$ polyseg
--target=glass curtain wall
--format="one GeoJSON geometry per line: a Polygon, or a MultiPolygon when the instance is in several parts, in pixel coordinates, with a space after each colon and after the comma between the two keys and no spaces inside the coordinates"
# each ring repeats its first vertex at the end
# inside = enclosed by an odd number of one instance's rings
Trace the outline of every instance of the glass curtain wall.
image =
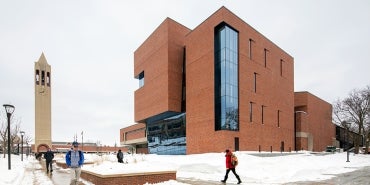
{"type": "Polygon", "coordinates": [[[182,114],[161,120],[157,121],[153,123],[147,124],[147,128],[148,148],[150,154],[160,154],[169,155],[186,154],[186,114],[182,112],[182,114]]]}
{"type": "Polygon", "coordinates": [[[239,130],[239,115],[238,92],[238,32],[225,23],[223,23],[215,28],[215,79],[215,130],[239,130]]]}

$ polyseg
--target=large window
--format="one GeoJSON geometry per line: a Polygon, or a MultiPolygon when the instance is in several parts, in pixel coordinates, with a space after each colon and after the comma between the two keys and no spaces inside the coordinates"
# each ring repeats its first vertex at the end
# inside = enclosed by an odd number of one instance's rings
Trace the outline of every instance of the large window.
{"type": "Polygon", "coordinates": [[[139,81],[139,88],[143,87],[144,85],[144,71],[140,73],[138,77],[139,81]]]}
{"type": "Polygon", "coordinates": [[[150,154],[174,155],[177,154],[186,154],[186,114],[182,112],[182,114],[174,116],[164,119],[151,123],[147,123],[147,127],[148,149],[150,154]]]}
{"type": "Polygon", "coordinates": [[[226,24],[224,22],[215,28],[215,96],[215,130],[239,130],[239,124],[238,93],[238,32],[226,24]]]}

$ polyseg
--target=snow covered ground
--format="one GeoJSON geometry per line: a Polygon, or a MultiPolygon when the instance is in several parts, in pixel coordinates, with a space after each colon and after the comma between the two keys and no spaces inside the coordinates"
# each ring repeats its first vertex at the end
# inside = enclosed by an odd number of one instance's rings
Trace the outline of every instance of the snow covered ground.
{"type": "MultiPolygon", "coordinates": [[[[324,154],[312,154],[307,152],[297,153],[284,153],[288,155],[282,155],[279,153],[261,153],[270,157],[261,157],[259,153],[255,152],[235,152],[239,160],[239,164],[236,171],[240,176],[243,182],[247,184],[280,184],[299,181],[319,181],[332,178],[336,174],[350,172],[365,166],[370,166],[370,155],[358,155],[350,154],[350,162],[346,162],[346,153],[324,154]]],[[[225,169],[225,160],[224,153],[208,153],[206,154],[184,155],[178,155],[174,156],[168,155],[124,155],[129,164],[117,163],[115,155],[86,155],[86,161],[93,162],[93,165],[84,165],[83,169],[97,173],[104,174],[129,173],[134,173],[147,171],[170,170],[177,170],[177,179],[213,181],[219,181],[224,177],[225,169]]],[[[41,168],[41,165],[32,157],[25,157],[22,163],[19,155],[12,155],[12,169],[8,170],[7,154],[6,157],[1,156],[0,161],[0,185],[16,185],[27,184],[52,185],[52,182],[41,168]]],[[[158,185],[185,185],[183,183],[174,180],[155,184],[158,185]]],[[[232,183],[236,183],[237,181],[232,173],[230,173],[228,182],[232,183]]],[[[59,155],[55,159],[64,161],[63,156],[59,155]]],[[[85,184],[91,185],[86,182],[85,184]]]]}

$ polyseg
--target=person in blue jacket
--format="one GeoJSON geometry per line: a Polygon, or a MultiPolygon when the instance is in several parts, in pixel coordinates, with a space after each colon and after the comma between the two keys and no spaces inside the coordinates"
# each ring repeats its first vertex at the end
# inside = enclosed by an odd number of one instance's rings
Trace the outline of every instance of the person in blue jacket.
{"type": "Polygon", "coordinates": [[[81,166],[83,165],[84,161],[84,155],[82,151],[78,149],[78,142],[75,141],[71,144],[73,145],[73,149],[72,150],[67,152],[66,157],[65,156],[67,166],[70,168],[71,178],[71,180],[70,185],[77,185],[79,182],[79,180],[81,172],[81,166]]]}

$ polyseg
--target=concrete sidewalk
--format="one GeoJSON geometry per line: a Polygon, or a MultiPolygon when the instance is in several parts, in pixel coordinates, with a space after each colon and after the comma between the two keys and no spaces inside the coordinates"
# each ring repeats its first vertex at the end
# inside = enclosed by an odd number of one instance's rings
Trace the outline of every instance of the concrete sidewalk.
{"type": "MultiPolygon", "coordinates": [[[[50,179],[51,179],[54,184],[55,185],[69,185],[70,183],[70,179],[71,179],[70,175],[68,171],[56,165],[56,163],[53,163],[53,173],[51,173],[47,174],[50,179]]],[[[46,165],[45,160],[41,160],[40,163],[42,167],[42,171],[43,169],[46,174],[46,165]]],[[[84,183],[83,182],[79,182],[79,184],[77,185],[84,185],[84,183]]],[[[79,180],[81,181],[82,179],[79,180]]]]}
{"type": "Polygon", "coordinates": [[[370,166],[368,166],[360,169],[356,170],[355,171],[341,174],[336,174],[335,177],[328,180],[321,181],[315,182],[316,181],[300,182],[288,183],[284,185],[369,185],[370,183],[370,166]]]}
{"type": "MultiPolygon", "coordinates": [[[[273,184],[276,185],[370,185],[370,166],[368,166],[351,172],[340,174],[335,174],[333,178],[327,180],[321,181],[304,181],[287,183],[283,184],[279,183],[273,184]]],[[[203,181],[191,179],[185,179],[177,178],[177,181],[193,185],[233,185],[237,183],[236,179],[233,181],[231,180],[225,184],[220,182],[212,181],[203,181]]],[[[241,184],[256,185],[271,185],[271,183],[256,182],[252,181],[254,180],[242,179],[243,183],[241,184]]]]}

